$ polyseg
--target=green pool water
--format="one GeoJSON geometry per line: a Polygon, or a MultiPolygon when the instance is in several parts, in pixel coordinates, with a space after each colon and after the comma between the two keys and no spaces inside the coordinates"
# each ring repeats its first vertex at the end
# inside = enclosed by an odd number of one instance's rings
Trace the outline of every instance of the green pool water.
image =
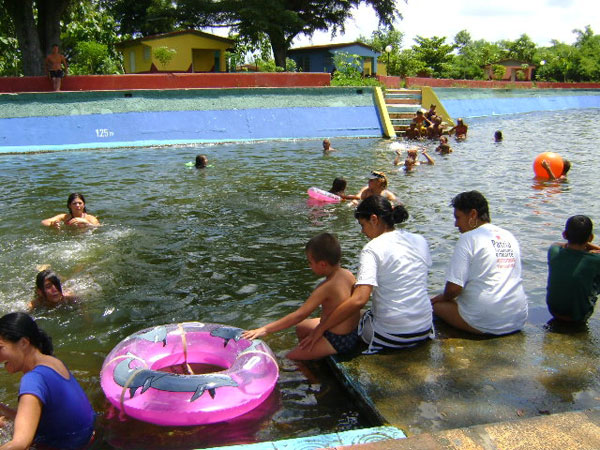
{"type": "MultiPolygon", "coordinates": [[[[336,152],[323,156],[320,141],[312,140],[159,148],[81,151],[0,156],[0,313],[24,309],[32,297],[37,265],[48,264],[65,279],[64,286],[84,299],[80,307],[35,312],[35,316],[54,339],[57,356],[64,360],[82,384],[99,415],[98,426],[103,444],[116,448],[193,448],[309,436],[371,425],[369,418],[362,416],[323,364],[296,365],[283,357],[296,342],[293,329],[265,338],[280,360],[281,376],[274,394],[254,412],[226,424],[185,428],[163,428],[112,416],[99,385],[99,372],[105,356],[119,341],[135,331],[154,325],[191,320],[229,324],[245,328],[258,326],[291,312],[307,297],[318,281],[306,265],[303,249],[307,239],[322,231],[336,232],[343,246],[343,265],[356,272],[359,251],[365,242],[348,204],[310,205],[305,191],[312,186],[328,189],[336,176],[345,176],[351,193],[360,190],[372,168],[388,172],[391,188],[406,205],[411,215],[404,228],[424,235],[429,242],[434,263],[430,275],[430,293],[438,293],[444,284],[444,271],[459,233],[454,229],[450,199],[459,192],[477,188],[488,198],[493,222],[512,231],[521,243],[525,287],[533,314],[545,315],[546,249],[551,242],[559,240],[565,220],[572,214],[588,214],[598,226],[599,163],[595,157],[597,110],[536,113],[471,121],[468,141],[452,144],[455,152],[407,175],[392,166],[394,154],[389,141],[374,139],[331,139],[336,152]],[[99,218],[104,226],[90,231],[60,231],[43,228],[39,220],[66,211],[66,198],[71,191],[85,194],[88,210],[99,218]],[[541,151],[555,151],[570,159],[573,165],[567,183],[540,183],[533,180],[532,160],[541,151]],[[184,166],[199,153],[207,154],[211,167],[201,171],[184,166]],[[500,128],[505,142],[494,144],[493,135],[500,128]]],[[[15,406],[20,376],[0,372],[0,401],[15,406]]]]}

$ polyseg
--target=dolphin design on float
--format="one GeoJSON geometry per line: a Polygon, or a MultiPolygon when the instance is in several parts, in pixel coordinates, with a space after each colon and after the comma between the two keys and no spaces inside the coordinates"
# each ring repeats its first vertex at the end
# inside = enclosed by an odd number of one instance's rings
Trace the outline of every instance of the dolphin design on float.
{"type": "Polygon", "coordinates": [[[167,338],[167,332],[166,327],[162,326],[158,326],[145,333],[141,334],[135,337],[137,338],[149,341],[155,343],[162,341],[163,343],[163,347],[166,346],[167,338]]]}
{"type": "Polygon", "coordinates": [[[204,392],[208,391],[209,395],[214,399],[216,389],[225,386],[238,387],[238,383],[229,375],[215,373],[211,374],[191,375],[181,375],[163,372],[147,369],[143,369],[134,374],[139,369],[130,369],[129,364],[136,359],[132,354],[131,357],[123,360],[116,366],[113,375],[113,379],[119,386],[123,387],[127,386],[130,392],[130,399],[134,396],[138,388],[142,388],[141,393],[145,392],[151,387],[158,390],[173,392],[193,392],[190,402],[194,401],[200,397],[204,392]],[[133,376],[132,380],[127,384],[128,380],[133,376]]]}
{"type": "Polygon", "coordinates": [[[226,347],[230,339],[234,339],[235,342],[238,342],[241,338],[243,330],[239,328],[233,327],[227,327],[223,326],[215,329],[210,332],[210,335],[214,337],[219,337],[224,339],[224,347],[226,347]]]}

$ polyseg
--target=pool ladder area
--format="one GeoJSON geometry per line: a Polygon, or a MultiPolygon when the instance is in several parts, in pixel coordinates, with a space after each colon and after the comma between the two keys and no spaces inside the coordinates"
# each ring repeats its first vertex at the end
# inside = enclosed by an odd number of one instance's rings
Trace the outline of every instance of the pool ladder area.
{"type": "Polygon", "coordinates": [[[421,89],[386,89],[384,96],[388,113],[394,129],[399,136],[402,136],[409,127],[411,120],[415,117],[416,111],[422,108],[422,94],[421,89]]]}

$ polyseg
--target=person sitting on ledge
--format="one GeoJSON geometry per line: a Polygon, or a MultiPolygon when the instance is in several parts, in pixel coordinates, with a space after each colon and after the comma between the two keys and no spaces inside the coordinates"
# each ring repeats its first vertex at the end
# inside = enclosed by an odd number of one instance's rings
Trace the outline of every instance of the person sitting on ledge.
{"type": "Polygon", "coordinates": [[[482,194],[476,191],[459,193],[450,203],[454,208],[455,225],[461,233],[447,270],[445,288],[443,293],[431,299],[434,314],[443,321],[456,328],[475,334],[505,335],[522,330],[528,315],[528,302],[522,285],[520,249],[518,242],[510,232],[491,224],[487,200],[482,194]]]}
{"type": "Polygon", "coordinates": [[[591,243],[593,239],[593,223],[589,217],[582,215],[571,216],[567,221],[562,236],[568,243],[556,243],[551,245],[548,251],[548,265],[549,269],[546,300],[549,311],[555,319],[571,322],[584,322],[592,315],[600,290],[600,247],[591,243]]]}

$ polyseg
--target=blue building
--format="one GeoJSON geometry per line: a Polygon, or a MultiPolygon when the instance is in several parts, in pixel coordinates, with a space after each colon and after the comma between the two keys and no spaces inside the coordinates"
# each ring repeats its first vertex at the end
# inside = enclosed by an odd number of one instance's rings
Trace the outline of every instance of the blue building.
{"type": "Polygon", "coordinates": [[[350,43],[343,43],[296,48],[288,50],[288,57],[294,61],[302,72],[326,72],[331,73],[334,68],[334,55],[337,53],[346,53],[352,55],[357,55],[361,57],[361,67],[363,75],[368,76],[377,74],[377,58],[382,54],[375,51],[369,46],[363,43],[356,42],[350,43]]]}

